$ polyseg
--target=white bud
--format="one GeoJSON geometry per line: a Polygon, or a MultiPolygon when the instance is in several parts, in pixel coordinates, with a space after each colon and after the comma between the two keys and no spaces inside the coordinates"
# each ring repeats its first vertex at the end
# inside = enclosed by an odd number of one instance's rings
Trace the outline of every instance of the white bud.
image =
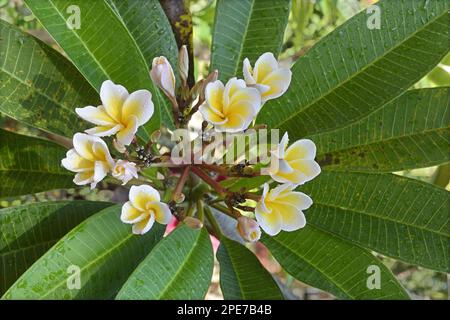
{"type": "Polygon", "coordinates": [[[186,45],[183,45],[180,49],[178,59],[178,69],[179,67],[180,76],[184,83],[188,82],[187,81],[189,69],[189,58],[188,51],[186,45]]]}
{"type": "Polygon", "coordinates": [[[153,59],[152,66],[150,73],[151,78],[156,85],[163,90],[166,95],[171,99],[175,99],[175,78],[172,67],[168,61],[164,56],[160,56],[153,59]]]}
{"type": "Polygon", "coordinates": [[[258,223],[254,220],[244,216],[242,216],[237,219],[238,223],[237,226],[237,230],[238,232],[245,241],[250,242],[255,242],[259,240],[261,235],[261,231],[258,223]]]}

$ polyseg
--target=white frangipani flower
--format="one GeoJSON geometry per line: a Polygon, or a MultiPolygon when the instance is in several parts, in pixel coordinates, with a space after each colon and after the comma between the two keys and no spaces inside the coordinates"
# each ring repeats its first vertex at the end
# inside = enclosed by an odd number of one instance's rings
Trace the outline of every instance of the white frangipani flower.
{"type": "Polygon", "coordinates": [[[320,174],[321,170],[320,166],[314,159],[316,155],[316,147],[313,141],[306,139],[298,140],[288,147],[288,134],[286,131],[276,151],[271,153],[273,154],[271,166],[268,171],[271,177],[276,181],[282,183],[291,183],[295,185],[299,185],[311,180],[320,174]]]}
{"type": "Polygon", "coordinates": [[[162,56],[153,59],[152,66],[152,70],[151,68],[150,75],[152,80],[158,87],[162,89],[167,96],[172,99],[175,99],[175,78],[172,67],[166,57],[162,56]]]}
{"type": "Polygon", "coordinates": [[[78,115],[85,120],[97,125],[96,127],[86,130],[86,133],[97,136],[110,136],[116,134],[117,142],[121,145],[129,145],[132,141],[139,127],[149,121],[154,112],[154,107],[151,93],[147,90],[138,90],[130,94],[123,86],[114,84],[111,80],[103,81],[100,91],[101,105],[97,107],[89,106],[82,108],[76,108],[75,110],[78,115]]]}
{"type": "Polygon", "coordinates": [[[253,70],[251,66],[250,61],[246,58],[243,63],[243,74],[247,85],[253,85],[261,92],[262,103],[263,103],[269,100],[277,98],[284,94],[290,85],[292,74],[291,70],[281,67],[272,53],[268,52],[261,55],[256,62],[253,70]]]}
{"type": "Polygon", "coordinates": [[[263,194],[255,209],[255,217],[262,229],[268,234],[272,236],[278,234],[281,230],[288,231],[294,231],[304,227],[306,223],[306,220],[302,210],[308,209],[313,203],[311,198],[304,193],[293,191],[295,186],[291,184],[286,184],[280,185],[270,191],[267,182],[264,186],[263,194]]]}
{"type": "Polygon", "coordinates": [[[237,219],[237,230],[240,235],[245,241],[250,242],[255,242],[259,240],[261,235],[261,232],[259,224],[254,220],[250,218],[243,216],[242,216],[237,219]]]}
{"type": "Polygon", "coordinates": [[[75,184],[80,185],[91,184],[91,189],[95,188],[96,184],[104,178],[114,165],[114,161],[109,152],[107,145],[101,138],[81,133],[76,133],[73,138],[73,144],[74,148],[69,150],[66,154],[66,158],[62,159],[61,163],[66,169],[76,173],[74,180],[73,180],[75,184]]]}
{"type": "Polygon", "coordinates": [[[172,219],[172,214],[168,205],[160,201],[160,195],[158,191],[149,185],[141,185],[139,186],[132,186],[129,193],[129,201],[124,204],[122,208],[121,221],[129,224],[133,224],[132,231],[135,234],[144,234],[150,230],[155,221],[166,226],[172,219]]]}
{"type": "Polygon", "coordinates": [[[135,163],[124,160],[118,160],[112,170],[112,176],[117,179],[123,181],[122,185],[124,185],[134,178],[138,178],[137,168],[135,163]]]}
{"type": "Polygon", "coordinates": [[[205,90],[205,103],[199,109],[204,119],[215,127],[216,131],[227,132],[239,132],[247,129],[256,116],[260,109],[261,105],[261,98],[257,89],[247,87],[244,81],[236,78],[231,78],[225,86],[220,80],[208,83],[205,90]]]}

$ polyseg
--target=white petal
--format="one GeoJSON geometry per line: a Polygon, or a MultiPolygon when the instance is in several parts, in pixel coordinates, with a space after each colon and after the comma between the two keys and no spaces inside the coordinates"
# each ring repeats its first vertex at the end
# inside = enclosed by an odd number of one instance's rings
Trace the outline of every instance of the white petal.
{"type": "Polygon", "coordinates": [[[205,99],[207,104],[213,109],[220,111],[222,111],[223,103],[224,84],[219,80],[216,80],[216,81],[208,83],[206,86],[205,91],[205,99]]]}
{"type": "Polygon", "coordinates": [[[225,117],[221,117],[214,112],[214,109],[205,104],[204,104],[199,107],[199,110],[203,118],[204,119],[208,122],[213,125],[219,124],[223,124],[227,121],[225,117]]]}
{"type": "Polygon", "coordinates": [[[314,159],[316,155],[316,147],[315,143],[311,140],[307,139],[302,139],[295,142],[286,150],[285,155],[285,159],[289,161],[297,160],[301,159],[314,160],[314,159]]]}
{"type": "Polygon", "coordinates": [[[274,211],[270,212],[271,213],[266,213],[258,208],[258,205],[255,210],[255,217],[261,228],[268,234],[272,236],[278,234],[281,230],[282,225],[282,221],[281,217],[278,212],[274,211]]]}
{"type": "Polygon", "coordinates": [[[125,146],[131,144],[136,133],[138,128],[138,121],[136,117],[131,115],[128,119],[127,126],[118,132],[116,137],[117,137],[118,142],[125,146]]]}
{"type": "Polygon", "coordinates": [[[264,102],[268,100],[278,98],[286,92],[289,87],[291,81],[292,75],[291,69],[280,68],[268,74],[265,78],[261,80],[261,84],[269,86],[269,90],[262,93],[262,98],[264,102]]]}
{"type": "Polygon", "coordinates": [[[160,195],[158,191],[152,187],[148,185],[141,185],[139,186],[131,186],[129,194],[129,198],[134,207],[142,211],[146,211],[146,204],[149,202],[160,202],[160,195]]]}
{"type": "Polygon", "coordinates": [[[321,169],[318,163],[313,160],[294,160],[296,161],[291,161],[290,164],[294,169],[296,171],[300,172],[304,174],[306,178],[304,182],[310,181],[320,174],[321,170],[321,169]]]}
{"type": "Polygon", "coordinates": [[[153,213],[157,222],[161,224],[169,224],[172,219],[172,214],[168,205],[162,202],[151,202],[147,204],[147,210],[151,210],[153,213]]]}
{"type": "Polygon", "coordinates": [[[261,209],[266,213],[269,213],[270,211],[266,205],[266,203],[265,203],[269,190],[269,184],[267,183],[266,182],[263,186],[263,192],[260,200],[259,203],[261,205],[261,209]]]}
{"type": "Polygon", "coordinates": [[[121,216],[120,218],[122,222],[130,224],[136,223],[142,221],[149,214],[143,213],[145,212],[140,211],[133,207],[130,201],[127,201],[122,207],[121,216]]]}
{"type": "Polygon", "coordinates": [[[278,61],[277,61],[272,53],[268,52],[266,52],[259,57],[255,64],[253,75],[253,76],[257,83],[262,83],[262,80],[269,74],[273,71],[278,69],[279,67],[278,61]]]}
{"type": "Polygon", "coordinates": [[[86,172],[81,172],[76,174],[74,179],[73,182],[77,185],[85,185],[91,183],[93,180],[94,175],[94,171],[88,171],[86,172]]]}
{"type": "Polygon", "coordinates": [[[66,158],[63,158],[61,161],[62,166],[68,170],[75,172],[78,172],[93,171],[94,166],[93,162],[85,159],[78,154],[75,150],[76,149],[69,149],[66,154],[66,158]]]}
{"type": "Polygon", "coordinates": [[[101,181],[107,174],[109,170],[107,163],[100,161],[96,161],[95,164],[94,172],[94,176],[93,181],[95,184],[101,181]]]}
{"type": "Polygon", "coordinates": [[[230,79],[229,79],[225,86],[223,94],[223,102],[224,106],[229,104],[232,97],[236,92],[241,90],[247,88],[245,81],[241,79],[236,79],[238,78],[234,77],[230,79]]]}
{"type": "Polygon", "coordinates": [[[114,166],[114,161],[111,156],[108,147],[105,142],[102,139],[98,138],[96,139],[99,139],[95,141],[92,146],[92,151],[96,159],[97,160],[105,162],[105,165],[109,166],[109,170],[110,169],[114,166]]]}
{"type": "Polygon", "coordinates": [[[98,141],[99,138],[87,134],[81,133],[76,133],[73,137],[73,144],[74,148],[78,154],[82,157],[91,161],[95,161],[97,159],[96,158],[92,150],[92,149],[94,142],[98,141]]]}
{"type": "Polygon", "coordinates": [[[307,195],[301,192],[288,192],[288,193],[280,195],[276,200],[277,204],[278,203],[286,204],[294,206],[298,209],[301,210],[305,210],[309,208],[313,203],[313,200],[307,195]]]}
{"type": "Polygon", "coordinates": [[[304,227],[306,224],[306,219],[302,211],[296,210],[284,210],[282,214],[282,230],[287,231],[294,231],[304,227]]]}
{"type": "Polygon", "coordinates": [[[248,58],[245,58],[243,62],[243,73],[245,82],[249,85],[253,85],[256,84],[255,79],[254,79],[252,74],[253,72],[250,62],[248,58]]]}
{"type": "Polygon", "coordinates": [[[155,219],[154,215],[150,215],[148,218],[134,224],[132,228],[133,235],[134,234],[140,234],[140,235],[144,234],[150,230],[154,223],[155,219]]]}
{"type": "Polygon", "coordinates": [[[107,80],[102,83],[100,91],[100,97],[103,105],[106,111],[110,117],[114,119],[118,123],[120,123],[122,106],[124,102],[127,98],[129,94],[127,90],[123,86],[114,84],[111,80],[107,80]]]}
{"type": "Polygon", "coordinates": [[[152,97],[151,93],[147,90],[138,90],[129,95],[129,96],[124,103],[122,110],[122,120],[125,124],[131,115],[135,116],[139,127],[149,121],[154,112],[154,106],[152,101],[152,97]]]}
{"type": "Polygon", "coordinates": [[[90,129],[85,130],[86,133],[91,135],[100,136],[98,137],[110,136],[115,134],[123,128],[124,127],[120,124],[118,124],[114,126],[97,126],[90,129]]]}
{"type": "Polygon", "coordinates": [[[284,183],[286,184],[279,185],[270,191],[267,198],[268,198],[269,201],[275,201],[280,195],[290,191],[294,188],[294,185],[288,183],[284,183]]]}
{"type": "Polygon", "coordinates": [[[75,108],[75,112],[83,119],[94,124],[103,126],[104,125],[115,125],[116,121],[109,116],[106,112],[103,106],[96,107],[90,106],[86,106],[88,107],[80,108],[75,108]]]}

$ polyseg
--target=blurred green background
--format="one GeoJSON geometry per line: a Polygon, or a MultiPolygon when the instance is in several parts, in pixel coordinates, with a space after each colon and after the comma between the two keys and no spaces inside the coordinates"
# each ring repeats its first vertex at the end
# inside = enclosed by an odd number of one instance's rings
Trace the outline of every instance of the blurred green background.
{"type": "MultiPolygon", "coordinates": [[[[285,40],[280,58],[284,64],[289,65],[304,54],[319,40],[355,14],[373,4],[377,0],[292,0],[292,8],[285,36],[285,40]]],[[[385,263],[408,290],[414,299],[449,299],[449,276],[445,274],[410,265],[385,257],[380,256],[385,263]]],[[[193,16],[194,32],[195,75],[202,78],[208,72],[212,29],[214,21],[215,0],[191,0],[190,7],[193,16]]],[[[64,199],[114,200],[116,196],[115,191],[116,187],[104,182],[98,189],[80,188],[47,192],[35,195],[31,195],[12,198],[0,198],[0,208],[15,206],[26,203],[64,199]]],[[[259,245],[252,248],[258,255],[263,264],[275,275],[286,296],[292,299],[333,299],[329,294],[308,286],[294,279],[282,271],[280,267],[267,253],[264,247],[259,245]]],[[[21,0],[0,0],[0,18],[9,22],[32,34],[56,48],[59,49],[39,23],[31,14],[21,0]]],[[[439,167],[434,167],[398,172],[398,174],[421,180],[449,189],[450,163],[439,167]]],[[[419,88],[441,86],[450,86],[450,53],[432,72],[417,83],[414,87],[419,88]]],[[[0,120],[0,127],[26,134],[41,135],[45,137],[46,133],[21,125],[13,120],[2,116],[0,120]]],[[[222,297],[218,282],[218,267],[216,263],[212,284],[206,299],[218,299],[222,297]]]]}

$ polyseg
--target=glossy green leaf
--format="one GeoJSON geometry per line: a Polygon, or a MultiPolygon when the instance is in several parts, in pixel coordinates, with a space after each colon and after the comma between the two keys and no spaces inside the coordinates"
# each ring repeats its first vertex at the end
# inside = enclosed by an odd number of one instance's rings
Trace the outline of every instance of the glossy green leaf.
{"type": "Polygon", "coordinates": [[[71,137],[75,132],[80,131],[86,128],[86,123],[75,114],[75,108],[92,104],[99,100],[98,94],[65,57],[47,45],[6,22],[0,20],[0,112],[14,119],[49,132],[71,137]]]}
{"type": "Polygon", "coordinates": [[[220,264],[220,286],[225,299],[230,300],[268,300],[283,299],[283,296],[278,286],[270,274],[260,263],[254,254],[245,247],[237,242],[222,237],[217,254],[217,258],[220,264]]]}
{"type": "Polygon", "coordinates": [[[44,27],[62,48],[75,65],[95,89],[99,90],[102,82],[108,79],[127,88],[129,92],[141,89],[147,89],[152,92],[155,105],[155,113],[152,118],[139,132],[141,138],[148,140],[153,129],[159,128],[160,114],[160,109],[164,103],[159,92],[153,84],[149,75],[149,66],[132,35],[116,12],[106,0],[91,1],[87,0],[75,0],[68,2],[64,0],[25,0],[26,4],[44,27]],[[80,24],[78,29],[76,24],[78,17],[80,24]],[[76,5],[78,9],[74,11],[76,5]]]}
{"type": "Polygon", "coordinates": [[[317,145],[318,160],[321,165],[334,170],[381,171],[390,172],[431,166],[450,161],[450,156],[448,144],[450,116],[450,88],[434,88],[408,91],[408,92],[368,116],[337,130],[309,136],[317,145]]]}
{"type": "Polygon", "coordinates": [[[158,244],[135,270],[121,289],[116,298],[120,300],[131,299],[168,299],[172,300],[185,299],[203,299],[209,287],[211,280],[213,268],[213,254],[212,247],[208,232],[203,228],[199,230],[194,230],[184,225],[181,225],[158,244]]]}
{"type": "Polygon", "coordinates": [[[0,260],[1,279],[0,284],[0,294],[1,296],[16,279],[35,261],[42,255],[58,240],[79,223],[94,213],[112,204],[105,202],[75,201],[60,201],[58,202],[52,202],[32,203],[16,207],[5,208],[0,210],[0,260]]]}
{"type": "Polygon", "coordinates": [[[242,77],[242,63],[245,58],[249,58],[252,64],[262,54],[266,52],[272,52],[276,57],[279,54],[281,47],[286,26],[288,19],[291,0],[217,0],[212,46],[211,70],[217,69],[219,72],[219,77],[222,81],[226,81],[230,78],[235,76],[242,77]]]}
{"type": "Polygon", "coordinates": [[[24,273],[4,295],[2,299],[101,299],[112,298],[137,265],[161,238],[164,231],[163,225],[155,224],[149,232],[143,236],[132,234],[130,226],[120,221],[120,206],[116,205],[99,212],[86,220],[70,232],[64,237],[24,273]],[[79,289],[73,289],[78,274],[81,285],[79,289]]]}
{"type": "Polygon", "coordinates": [[[448,42],[450,31],[450,21],[448,14],[450,7],[450,1],[408,0],[380,0],[376,5],[379,9],[380,29],[373,28],[371,22],[378,17],[363,11],[355,16],[326,36],[304,55],[298,61],[292,68],[293,76],[290,88],[281,98],[270,101],[263,107],[258,118],[258,122],[289,132],[292,139],[323,132],[344,126],[368,114],[390,102],[423,77],[437,64],[449,50],[448,42]]]}
{"type": "Polygon", "coordinates": [[[302,186],[300,190],[310,195],[315,203],[306,213],[308,223],[342,238],[354,243],[384,254],[410,263],[445,272],[450,272],[448,256],[448,246],[450,239],[449,217],[448,212],[450,197],[450,193],[443,189],[420,181],[389,174],[357,173],[334,172],[325,170],[314,180],[302,186]]]}
{"type": "Polygon", "coordinates": [[[389,270],[368,251],[343,240],[335,236],[317,229],[309,224],[304,228],[294,232],[283,232],[274,237],[264,235],[261,240],[268,248],[274,257],[289,274],[305,283],[329,292],[341,299],[409,299],[407,294],[389,270]],[[370,276],[374,276],[374,268],[380,277],[380,284],[379,289],[371,285],[376,284],[370,276]]]}
{"type": "MultiPolygon", "coordinates": [[[[126,0],[128,1],[118,0],[108,0],[109,3],[119,16],[131,34],[136,44],[139,48],[149,69],[150,68],[154,57],[165,56],[169,61],[173,67],[176,74],[177,70],[177,64],[178,50],[176,41],[169,22],[165,14],[158,1],[126,0]]],[[[159,98],[162,104],[161,111],[161,119],[168,127],[173,127],[173,115],[170,104],[161,93],[159,98]]]]}
{"type": "Polygon", "coordinates": [[[3,197],[20,195],[60,188],[73,187],[73,173],[63,168],[60,163],[61,159],[65,157],[66,149],[52,142],[38,138],[31,137],[17,134],[0,129],[0,198],[3,197]]]}

